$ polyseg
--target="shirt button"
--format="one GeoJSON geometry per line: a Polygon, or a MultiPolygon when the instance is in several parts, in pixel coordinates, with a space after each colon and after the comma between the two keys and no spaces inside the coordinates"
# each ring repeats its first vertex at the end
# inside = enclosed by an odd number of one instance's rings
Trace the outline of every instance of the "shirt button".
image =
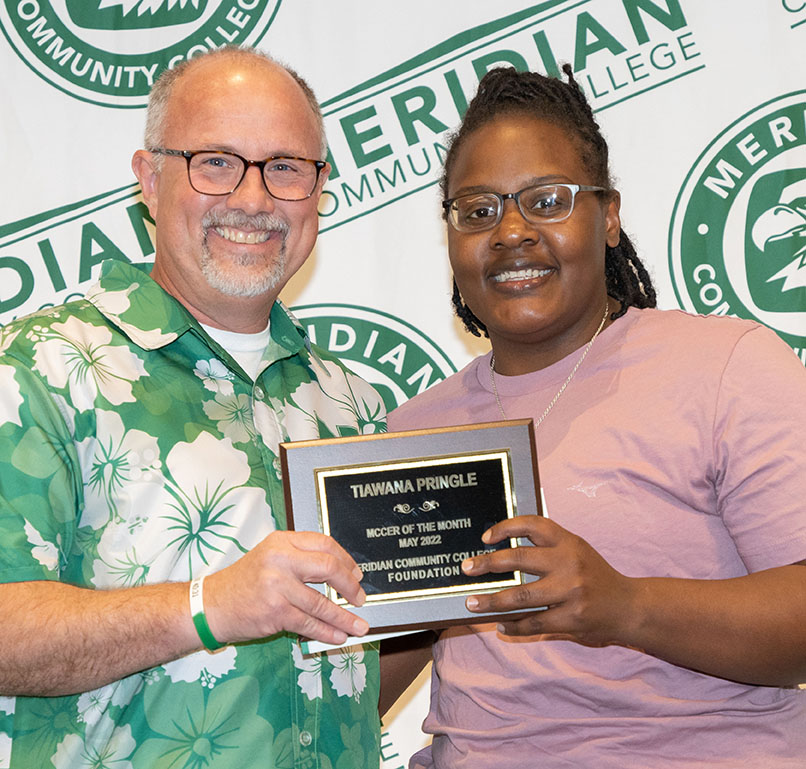
{"type": "Polygon", "coordinates": [[[256,386],[254,389],[254,394],[255,398],[259,400],[263,400],[265,395],[264,391],[260,386],[256,386]]]}
{"type": "Polygon", "coordinates": [[[306,731],[301,731],[299,737],[300,744],[306,747],[312,743],[312,736],[310,732],[306,731]]]}

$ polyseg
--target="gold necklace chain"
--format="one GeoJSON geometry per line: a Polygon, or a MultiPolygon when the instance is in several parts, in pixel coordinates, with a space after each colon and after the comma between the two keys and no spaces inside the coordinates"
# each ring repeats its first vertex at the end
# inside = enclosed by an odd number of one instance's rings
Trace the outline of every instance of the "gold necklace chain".
{"type": "MultiPolygon", "coordinates": [[[[541,424],[557,402],[571,381],[584,360],[593,344],[605,325],[609,310],[609,300],[606,304],[604,314],[600,323],[597,329],[590,340],[585,347],[582,354],[569,375],[545,410],[535,423],[535,429],[541,424]]],[[[490,378],[493,391],[497,405],[501,414],[504,419],[508,418],[505,412],[497,390],[495,379],[495,355],[493,353],[490,359],[490,378]]]]}

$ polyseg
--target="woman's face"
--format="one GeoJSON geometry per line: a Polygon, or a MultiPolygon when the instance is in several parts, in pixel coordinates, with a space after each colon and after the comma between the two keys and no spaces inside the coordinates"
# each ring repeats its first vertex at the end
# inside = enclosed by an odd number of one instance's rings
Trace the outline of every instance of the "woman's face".
{"type": "MultiPolygon", "coordinates": [[[[463,233],[448,225],[449,257],[458,286],[466,303],[487,328],[496,354],[496,366],[501,373],[515,374],[551,364],[585,344],[597,328],[604,311],[607,294],[604,273],[605,246],[618,244],[620,231],[618,194],[579,192],[571,216],[562,222],[536,224],[525,220],[513,199],[506,200],[501,220],[494,228],[480,232],[463,233]]],[[[598,182],[584,166],[575,143],[563,127],[526,115],[502,115],[471,133],[460,147],[450,175],[448,194],[451,198],[471,192],[491,191],[501,193],[516,192],[528,186],[560,182],[594,186],[598,182]]]]}

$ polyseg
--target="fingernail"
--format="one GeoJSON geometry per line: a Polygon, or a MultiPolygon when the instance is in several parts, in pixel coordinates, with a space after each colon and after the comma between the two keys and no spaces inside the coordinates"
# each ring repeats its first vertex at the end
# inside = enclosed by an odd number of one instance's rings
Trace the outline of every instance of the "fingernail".
{"type": "Polygon", "coordinates": [[[355,567],[352,572],[352,574],[356,580],[360,581],[363,579],[364,573],[359,567],[355,567]]]}
{"type": "Polygon", "coordinates": [[[466,607],[470,610],[476,610],[478,607],[478,599],[474,596],[469,596],[466,600],[466,607]]]}
{"type": "Polygon", "coordinates": [[[491,539],[491,534],[489,530],[487,530],[482,534],[481,538],[484,543],[489,543],[491,539]]]}
{"type": "Polygon", "coordinates": [[[472,559],[467,559],[461,563],[461,567],[464,572],[468,572],[472,570],[474,564],[472,559]]]}
{"type": "Polygon", "coordinates": [[[356,600],[354,604],[356,606],[361,606],[365,603],[366,599],[366,594],[363,589],[359,589],[359,591],[356,596],[356,600]]]}
{"type": "Polygon", "coordinates": [[[369,624],[364,620],[358,617],[353,623],[353,635],[358,636],[363,636],[368,632],[369,628],[369,624]]]}

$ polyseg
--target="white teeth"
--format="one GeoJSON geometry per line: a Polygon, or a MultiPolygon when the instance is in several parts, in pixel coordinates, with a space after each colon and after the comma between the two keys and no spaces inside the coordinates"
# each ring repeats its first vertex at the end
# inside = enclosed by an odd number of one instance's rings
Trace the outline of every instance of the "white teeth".
{"type": "Polygon", "coordinates": [[[497,282],[501,282],[523,280],[543,277],[551,272],[551,269],[545,269],[541,270],[537,269],[527,268],[526,269],[507,271],[496,274],[493,279],[497,282]]]}
{"type": "Polygon", "coordinates": [[[216,227],[215,230],[220,236],[227,240],[238,243],[253,244],[265,242],[271,235],[271,231],[261,230],[246,231],[224,227],[216,227]]]}

